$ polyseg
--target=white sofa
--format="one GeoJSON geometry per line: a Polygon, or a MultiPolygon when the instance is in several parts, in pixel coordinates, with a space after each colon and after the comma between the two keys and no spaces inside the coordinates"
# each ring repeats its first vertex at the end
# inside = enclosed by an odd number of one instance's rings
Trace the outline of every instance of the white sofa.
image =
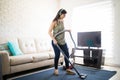
{"type": "MultiPolygon", "coordinates": [[[[4,38],[6,37],[0,39],[0,47],[4,47],[3,51],[1,48],[0,53],[0,55],[2,59],[2,74],[3,76],[6,75],[18,72],[27,70],[41,67],[51,65],[55,64],[54,63],[54,53],[51,47],[51,42],[46,40],[43,40],[39,38],[29,38],[31,37],[27,38],[28,37],[24,38],[26,37],[22,38],[24,37],[20,38],[4,38]],[[8,46],[6,46],[6,44],[9,40],[10,41],[17,43],[17,44],[22,52],[23,52],[23,55],[13,56],[11,56],[9,50],[8,46]]],[[[64,59],[62,55],[61,56],[59,60],[60,63],[63,62],[64,59]]]]}

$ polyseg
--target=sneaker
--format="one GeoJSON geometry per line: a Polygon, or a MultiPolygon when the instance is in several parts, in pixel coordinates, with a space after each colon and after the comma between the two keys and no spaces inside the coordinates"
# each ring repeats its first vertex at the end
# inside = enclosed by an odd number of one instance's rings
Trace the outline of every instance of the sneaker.
{"type": "Polygon", "coordinates": [[[75,72],[71,71],[73,70],[67,69],[66,70],[67,74],[70,75],[75,75],[75,72]]]}
{"type": "Polygon", "coordinates": [[[56,68],[54,71],[54,75],[58,76],[59,74],[58,70],[56,68]]]}

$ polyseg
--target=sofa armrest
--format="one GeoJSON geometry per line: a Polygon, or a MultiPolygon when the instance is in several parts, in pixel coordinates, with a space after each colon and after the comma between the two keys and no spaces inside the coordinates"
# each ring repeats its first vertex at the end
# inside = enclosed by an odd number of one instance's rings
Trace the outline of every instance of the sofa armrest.
{"type": "Polygon", "coordinates": [[[1,60],[2,68],[2,75],[5,75],[10,73],[10,64],[9,53],[5,51],[0,51],[1,60]]]}

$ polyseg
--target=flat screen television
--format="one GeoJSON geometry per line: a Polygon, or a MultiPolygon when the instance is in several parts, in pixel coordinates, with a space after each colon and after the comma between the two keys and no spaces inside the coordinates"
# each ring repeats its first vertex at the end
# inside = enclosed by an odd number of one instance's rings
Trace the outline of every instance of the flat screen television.
{"type": "Polygon", "coordinates": [[[101,47],[101,31],[93,31],[91,32],[78,32],[77,35],[77,45],[80,47],[101,47]]]}

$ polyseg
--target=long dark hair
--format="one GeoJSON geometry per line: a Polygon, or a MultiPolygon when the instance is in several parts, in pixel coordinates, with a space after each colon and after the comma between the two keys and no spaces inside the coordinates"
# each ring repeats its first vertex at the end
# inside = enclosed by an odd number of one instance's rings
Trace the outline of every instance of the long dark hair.
{"type": "Polygon", "coordinates": [[[64,9],[60,9],[57,13],[57,14],[53,20],[54,21],[58,21],[58,20],[62,14],[66,14],[68,12],[64,9]]]}

